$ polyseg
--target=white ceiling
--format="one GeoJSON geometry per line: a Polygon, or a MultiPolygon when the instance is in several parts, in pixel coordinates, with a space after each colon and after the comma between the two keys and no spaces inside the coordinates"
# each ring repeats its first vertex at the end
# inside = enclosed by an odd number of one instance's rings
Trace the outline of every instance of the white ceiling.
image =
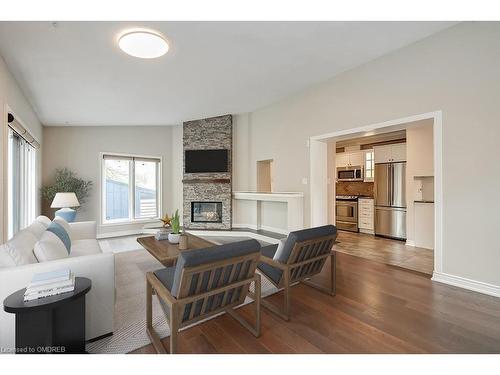
{"type": "Polygon", "coordinates": [[[140,22],[61,22],[54,25],[50,22],[0,22],[0,52],[44,125],[176,125],[188,120],[230,113],[249,112],[269,104],[318,82],[326,80],[340,73],[435,33],[454,24],[450,22],[140,22]],[[169,40],[171,49],[164,57],[152,60],[142,60],[124,54],[117,46],[116,39],[122,32],[136,27],[149,28],[162,33],[169,40]]]}

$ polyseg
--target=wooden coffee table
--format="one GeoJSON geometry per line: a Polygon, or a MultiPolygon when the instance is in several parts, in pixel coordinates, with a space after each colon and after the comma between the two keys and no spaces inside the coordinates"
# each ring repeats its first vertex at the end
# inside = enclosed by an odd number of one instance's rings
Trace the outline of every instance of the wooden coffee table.
{"type": "MultiPolygon", "coordinates": [[[[167,267],[174,265],[181,251],[187,251],[185,250],[179,250],[179,244],[172,244],[167,240],[162,240],[160,241],[156,240],[154,236],[148,236],[146,237],[141,237],[137,238],[137,242],[143,246],[146,250],[162,264],[167,267]]],[[[206,248],[215,246],[215,244],[192,234],[186,233],[188,237],[188,250],[206,248]]]]}

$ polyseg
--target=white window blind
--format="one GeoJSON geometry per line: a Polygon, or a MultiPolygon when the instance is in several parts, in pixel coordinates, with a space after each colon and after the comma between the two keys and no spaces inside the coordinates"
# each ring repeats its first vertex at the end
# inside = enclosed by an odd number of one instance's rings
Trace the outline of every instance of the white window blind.
{"type": "Polygon", "coordinates": [[[36,155],[37,151],[35,147],[11,128],[9,128],[8,141],[8,237],[11,238],[15,233],[31,224],[35,218],[36,210],[36,155]]]}

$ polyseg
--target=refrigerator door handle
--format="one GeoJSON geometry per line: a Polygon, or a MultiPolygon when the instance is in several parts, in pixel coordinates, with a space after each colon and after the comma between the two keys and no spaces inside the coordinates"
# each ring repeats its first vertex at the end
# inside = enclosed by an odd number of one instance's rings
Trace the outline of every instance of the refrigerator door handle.
{"type": "Polygon", "coordinates": [[[388,166],[388,198],[389,206],[393,206],[393,185],[394,181],[393,174],[393,166],[394,165],[390,164],[388,166]]]}

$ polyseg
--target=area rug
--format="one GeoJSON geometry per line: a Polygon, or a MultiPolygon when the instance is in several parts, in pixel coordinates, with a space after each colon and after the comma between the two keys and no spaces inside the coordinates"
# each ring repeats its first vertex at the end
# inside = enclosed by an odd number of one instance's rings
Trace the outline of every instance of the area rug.
{"type": "MultiPolygon", "coordinates": [[[[146,286],[145,273],[159,269],[163,266],[145,250],[134,250],[115,254],[115,274],[116,296],[115,311],[114,332],[112,336],[87,344],[85,349],[91,354],[119,354],[128,353],[151,343],[146,332],[146,286]]],[[[169,327],[163,314],[158,300],[155,295],[153,299],[153,327],[162,339],[170,335],[169,327]]],[[[278,291],[265,277],[262,277],[262,296],[267,296],[278,291]]],[[[248,298],[244,303],[250,303],[252,299],[248,298]]],[[[204,321],[196,323],[200,324],[204,321]]]]}

